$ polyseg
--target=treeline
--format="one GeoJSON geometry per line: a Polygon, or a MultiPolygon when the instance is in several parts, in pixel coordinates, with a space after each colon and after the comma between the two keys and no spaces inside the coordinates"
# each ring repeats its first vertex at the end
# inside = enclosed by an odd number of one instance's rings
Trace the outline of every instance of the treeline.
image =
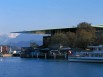
{"type": "Polygon", "coordinates": [[[81,22],[83,23],[79,23],[77,26],[77,28],[76,32],[71,32],[69,31],[65,33],[55,33],[50,39],[49,37],[47,41],[49,41],[49,42],[48,46],[49,45],[61,44],[61,45],[70,47],[75,48],[80,48],[85,49],[87,46],[92,45],[98,45],[103,44],[103,35],[97,35],[95,28],[90,25],[92,24],[85,22],[81,22]]]}

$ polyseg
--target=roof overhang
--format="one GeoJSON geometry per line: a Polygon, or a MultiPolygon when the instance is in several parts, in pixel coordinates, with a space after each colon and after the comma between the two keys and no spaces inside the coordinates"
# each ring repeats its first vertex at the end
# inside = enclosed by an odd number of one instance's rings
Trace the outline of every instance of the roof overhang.
{"type": "Polygon", "coordinates": [[[68,29],[73,30],[71,29],[76,29],[76,27],[72,28],[64,28],[52,29],[39,30],[37,30],[25,31],[13,32],[10,33],[27,33],[40,34],[52,34],[52,32],[58,30],[56,31],[68,29]]]}
{"type": "MultiPolygon", "coordinates": [[[[72,30],[70,31],[75,30],[78,28],[76,27],[72,27],[74,28],[63,28],[51,29],[40,30],[36,30],[26,31],[12,32],[10,33],[28,33],[33,34],[31,33],[36,34],[51,34],[55,31],[57,31],[62,30],[60,31],[67,30],[72,30]]],[[[99,25],[97,26],[92,26],[97,29],[102,29],[103,31],[103,25],[99,25]]]]}

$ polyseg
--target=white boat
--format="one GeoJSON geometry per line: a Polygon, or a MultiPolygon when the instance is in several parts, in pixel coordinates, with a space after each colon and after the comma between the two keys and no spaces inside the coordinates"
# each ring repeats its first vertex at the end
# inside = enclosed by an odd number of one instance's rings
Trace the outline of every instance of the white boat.
{"type": "Polygon", "coordinates": [[[103,62],[103,45],[98,45],[100,46],[88,46],[88,48],[92,49],[88,51],[84,51],[78,52],[74,55],[72,56],[68,56],[68,61],[81,62],[103,62]]]}

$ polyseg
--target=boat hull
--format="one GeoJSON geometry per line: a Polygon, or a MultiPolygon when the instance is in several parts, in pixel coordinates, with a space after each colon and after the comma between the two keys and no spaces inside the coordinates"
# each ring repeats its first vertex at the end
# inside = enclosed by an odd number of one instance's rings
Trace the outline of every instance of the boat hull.
{"type": "Polygon", "coordinates": [[[101,63],[102,62],[103,64],[103,58],[99,57],[101,58],[97,57],[68,57],[68,61],[73,62],[100,62],[101,63]]]}

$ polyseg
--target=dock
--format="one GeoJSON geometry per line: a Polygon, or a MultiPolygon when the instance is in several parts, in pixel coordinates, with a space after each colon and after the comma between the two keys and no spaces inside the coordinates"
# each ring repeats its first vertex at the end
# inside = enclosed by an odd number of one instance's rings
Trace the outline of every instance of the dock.
{"type": "Polygon", "coordinates": [[[20,55],[21,58],[37,58],[50,59],[67,59],[69,54],[68,53],[69,49],[53,50],[49,49],[50,48],[37,49],[33,49],[30,47],[23,47],[20,55]]]}

